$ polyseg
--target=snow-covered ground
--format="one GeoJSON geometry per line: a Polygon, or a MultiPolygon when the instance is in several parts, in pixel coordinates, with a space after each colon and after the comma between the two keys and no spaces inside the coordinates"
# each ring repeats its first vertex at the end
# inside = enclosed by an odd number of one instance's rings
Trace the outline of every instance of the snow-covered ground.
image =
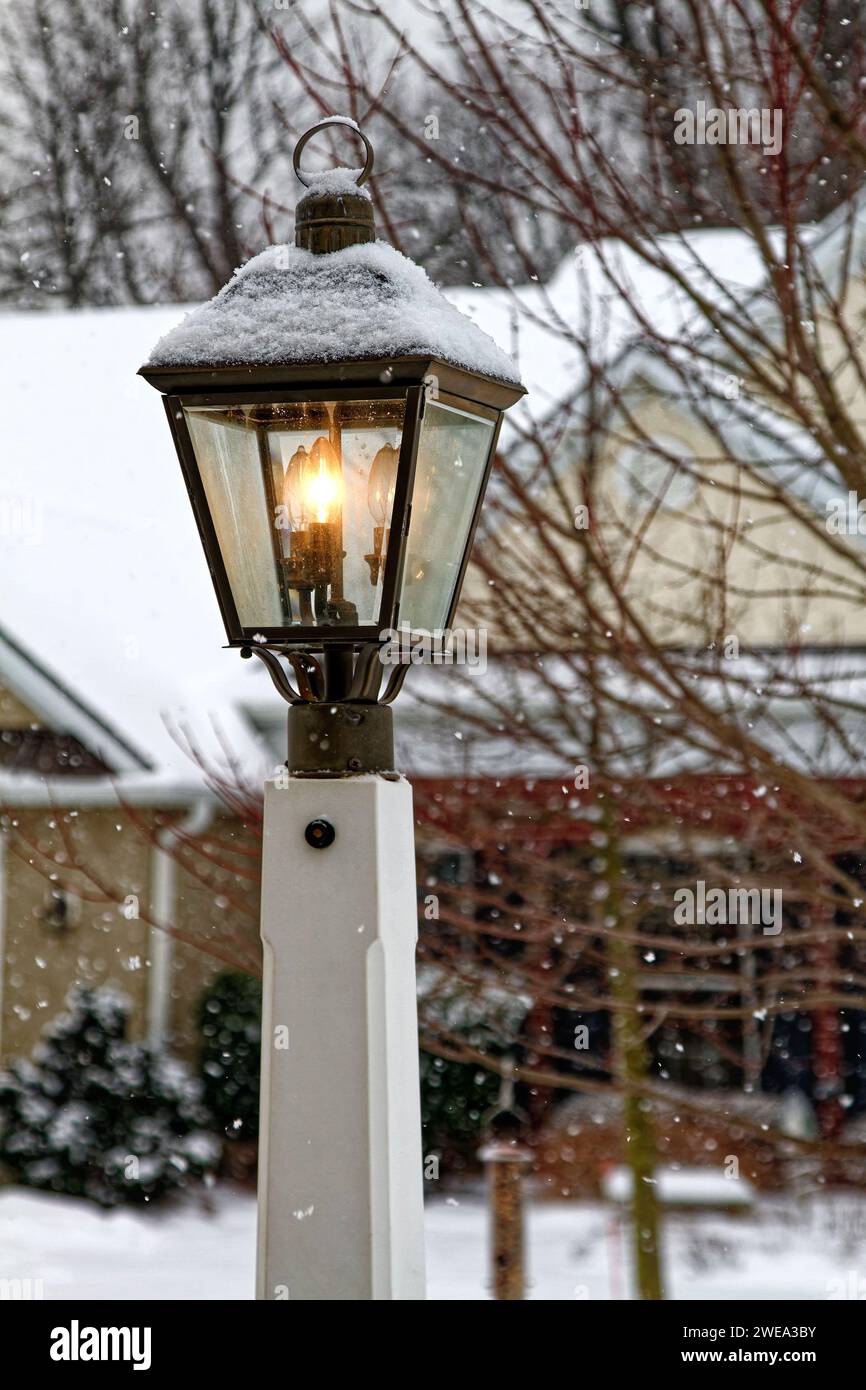
{"type": "MultiPolygon", "coordinates": [[[[151,1212],[120,1210],[106,1213],[86,1202],[11,1188],[0,1189],[0,1280],[41,1280],[45,1299],[244,1299],[252,1297],[256,1205],[252,1195],[223,1186],[215,1191],[210,1212],[193,1199],[151,1212]]],[[[668,1298],[701,1300],[866,1298],[866,1197],[844,1194],[800,1200],[765,1200],[755,1213],[731,1218],[707,1213],[667,1217],[665,1255],[668,1298]]],[[[620,1218],[599,1203],[538,1203],[528,1211],[530,1298],[544,1300],[621,1299],[629,1296],[628,1261],[620,1218]]],[[[427,1206],[428,1297],[435,1300],[478,1300],[486,1298],[485,1205],[478,1194],[464,1198],[433,1199],[427,1206]]],[[[9,1286],[0,1282],[0,1297],[10,1297],[9,1286]]]]}

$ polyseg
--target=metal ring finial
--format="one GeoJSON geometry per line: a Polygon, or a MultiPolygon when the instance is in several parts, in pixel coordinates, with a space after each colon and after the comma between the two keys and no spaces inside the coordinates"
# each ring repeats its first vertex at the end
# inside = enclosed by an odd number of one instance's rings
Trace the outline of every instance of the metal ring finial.
{"type": "Polygon", "coordinates": [[[373,168],[374,160],[374,151],[370,141],[359,128],[344,117],[332,116],[324,119],[303,133],[296,144],[293,154],[293,168],[299,180],[307,188],[314,186],[316,175],[305,175],[300,166],[300,155],[311,138],[320,131],[340,127],[354,134],[363,142],[366,153],[366,162],[355,182],[359,187],[367,180],[373,168]]]}

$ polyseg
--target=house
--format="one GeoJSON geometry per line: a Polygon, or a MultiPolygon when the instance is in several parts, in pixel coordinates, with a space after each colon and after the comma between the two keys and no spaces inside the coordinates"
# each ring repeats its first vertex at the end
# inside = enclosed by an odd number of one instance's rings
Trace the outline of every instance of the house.
{"type": "MultiPolygon", "coordinates": [[[[698,1012],[743,1012],[719,1031],[720,1049],[705,1037],[683,1041],[676,1026],[648,1029],[654,1068],[680,1084],[805,1086],[818,1101],[823,1133],[837,1133],[843,1114],[833,1088],[844,1087],[849,1116],[866,1105],[864,1016],[854,1002],[864,954],[856,939],[840,944],[852,905],[833,911],[830,869],[820,903],[802,865],[816,849],[857,883],[865,868],[860,805],[866,794],[862,745],[866,632],[864,529],[843,454],[809,428],[816,387],[804,371],[772,380],[790,352],[754,241],[738,232],[697,231],[668,239],[663,248],[693,288],[724,308],[726,334],[713,333],[687,296],[631,247],[604,241],[566,262],[550,284],[497,293],[501,332],[513,314],[513,338],[530,390],[523,418],[536,407],[536,439],[512,445],[512,463],[534,482],[533,503],[555,521],[543,544],[518,503],[481,541],[494,560],[473,570],[463,600],[475,616],[492,611],[498,640],[529,659],[497,691],[500,708],[521,710],[532,727],[555,733],[545,750],[526,737],[526,761],[517,766],[504,736],[461,742],[462,765],[477,806],[489,781],[514,801],[527,855],[591,846],[597,807],[575,787],[569,770],[585,762],[592,708],[570,668],[580,663],[582,601],[609,619],[614,658],[596,657],[619,713],[608,731],[608,771],[620,779],[620,848],[636,881],[701,879],[703,863],[745,885],[772,853],[789,914],[784,942],[794,970],[789,1006],[778,1023],[765,1008],[780,950],[732,951],[724,971],[700,956],[690,972],[679,962],[639,970],[639,995],[650,1019],[678,996],[698,1012]],[[731,756],[710,739],[691,739],[667,656],[676,654],[676,676],[725,714],[731,756]],[[797,1008],[796,972],[832,982],[825,993],[852,991],[852,1007],[797,1008]],[[588,524],[608,564],[580,573],[581,550],[569,533],[588,524]],[[821,948],[797,944],[800,926],[836,926],[821,948]],[[634,663],[621,662],[622,635],[639,625],[643,634],[634,663]],[[557,822],[555,847],[525,826],[547,815],[557,822]],[[626,712],[630,702],[655,715],[657,739],[626,712]],[[745,340],[761,344],[745,368],[734,347],[745,340]],[[507,600],[486,597],[491,583],[507,600]],[[575,701],[563,719],[570,687],[575,701]]],[[[866,210],[859,199],[805,232],[805,267],[816,308],[803,330],[819,347],[825,390],[862,440],[866,210]]],[[[578,1012],[585,1021],[595,985],[586,971],[573,1008],[534,1023],[541,1036],[565,1050],[578,1012]]],[[[462,808],[443,786],[437,822],[456,831],[462,808]]],[[[674,913],[670,892],[647,916],[670,935],[674,913]]],[[[454,723],[460,723],[460,699],[448,699],[454,723]]],[[[465,712],[485,704],[467,694],[465,712]]]]}
{"type": "Polygon", "coordinates": [[[59,1010],[70,981],[116,980],[132,1000],[134,1034],[192,1047],[194,1003],[217,962],[148,924],[147,918],[175,925],[183,935],[224,937],[227,929],[214,917],[214,894],[180,866],[168,827],[188,837],[239,833],[182,742],[193,738],[205,758],[224,761],[221,740],[253,773],[264,764],[253,721],[242,713],[226,672],[244,681],[222,648],[223,634],[195,528],[159,413],[135,372],[147,344],[178,315],[171,309],[11,315],[0,318],[9,369],[4,384],[7,431],[0,518],[3,533],[0,638],[0,795],[6,827],[0,890],[0,1057],[29,1051],[46,1019],[59,1010]],[[76,853],[91,875],[74,871],[76,853]]]}
{"type": "MultiPolygon", "coordinates": [[[[27,1051],[73,975],[121,980],[134,998],[137,1033],[189,1050],[195,1001],[209,973],[254,945],[255,883],[224,903],[171,851],[170,836],[219,843],[215,872],[224,871],[244,839],[243,815],[229,813],[212,788],[215,770],[241,767],[251,786],[281,761],[285,711],[261,673],[228,652],[194,524],[162,416],[135,371],[149,348],[178,318],[177,307],[2,316],[11,368],[5,380],[10,459],[0,514],[5,535],[0,636],[0,797],[8,819],[2,885],[0,1056],[27,1051]],[[81,861],[127,888],[118,903],[69,865],[81,834],[89,841],[81,861]],[[146,922],[150,916],[218,949],[211,959],[146,922]]],[[[453,292],[460,308],[518,356],[530,396],[514,412],[503,440],[519,459],[521,423],[533,418],[547,431],[570,503],[583,503],[575,467],[592,429],[600,442],[593,474],[593,508],[628,600],[664,649],[700,650],[736,637],[744,702],[781,754],[832,779],[859,780],[865,773],[845,738],[827,747],[798,691],[797,662],[860,699],[866,612],[854,599],[862,582],[862,541],[856,534],[828,549],[824,508],[843,482],[811,461],[815,447],[792,420],[758,402],[724,414],[725,387],[716,392],[721,415],[710,419],[643,339],[634,304],[676,344],[691,332],[688,305],[633,250],[611,241],[577,249],[546,285],[453,292]],[[718,607],[718,584],[707,582],[707,537],[717,534],[748,474],[748,515],[719,562],[733,603],[718,607]],[[604,363],[618,390],[601,412],[574,329],[604,363]],[[820,581],[831,559],[848,587],[845,603],[828,598],[820,581]],[[772,699],[753,695],[773,663],[772,699]],[[635,557],[627,552],[636,533],[647,543],[635,557]],[[760,592],[793,600],[755,603],[760,592]]],[[[436,778],[485,782],[508,770],[558,794],[563,772],[555,757],[528,751],[520,767],[496,737],[442,739],[425,702],[454,673],[418,670],[397,706],[405,766],[435,794],[436,778]]],[[[668,823],[637,826],[625,850],[650,862],[676,853],[704,810],[696,785],[710,795],[727,772],[686,748],[636,772],[670,779],[668,823]]],[[[738,302],[760,304],[763,268],[750,239],[737,232],[696,231],[673,245],[683,273],[738,302]]],[[[470,672],[446,696],[456,725],[478,705],[470,672]]],[[[817,257],[840,258],[839,218],[813,233],[817,257]]],[[[700,828],[728,851],[743,834],[736,816],[700,828]]],[[[862,293],[862,259],[845,251],[855,321],[862,293]]],[[[525,554],[533,539],[500,531],[494,541],[507,568],[509,541],[525,554]]],[[[484,609],[485,583],[477,568],[467,584],[467,604],[484,609]]],[[[707,350],[703,370],[730,377],[731,370],[707,350]]],[[[588,830],[577,806],[573,817],[577,841],[588,830]]],[[[443,854],[455,838],[442,817],[443,854]]],[[[494,660],[485,681],[504,679],[494,660]]],[[[757,806],[760,787],[740,791],[757,806]]]]}

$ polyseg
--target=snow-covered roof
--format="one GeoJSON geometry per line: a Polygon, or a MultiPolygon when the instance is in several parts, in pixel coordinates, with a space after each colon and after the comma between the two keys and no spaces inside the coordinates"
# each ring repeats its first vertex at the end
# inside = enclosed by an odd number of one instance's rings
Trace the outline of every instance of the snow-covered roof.
{"type": "MultiPolygon", "coordinates": [[[[571,662],[550,653],[529,663],[499,662],[492,655],[486,668],[419,665],[410,671],[395,712],[398,765],[410,774],[443,777],[563,779],[563,792],[571,794],[573,779],[563,773],[585,757],[590,721],[582,714],[583,689],[571,662]],[[519,758],[515,758],[514,727],[524,722],[519,758]]],[[[838,779],[866,777],[866,753],[859,734],[866,691],[866,653],[861,649],[743,652],[738,660],[735,688],[722,654],[698,653],[691,659],[693,688],[708,708],[723,711],[727,720],[780,764],[804,774],[838,779]]],[[[596,670],[599,687],[607,691],[614,714],[609,717],[604,754],[608,774],[629,778],[742,773],[740,756],[709,753],[690,741],[674,683],[668,686],[662,667],[653,669],[654,678],[639,683],[613,662],[596,670]],[[628,701],[642,706],[641,720],[627,712],[628,701]]]]}
{"type": "MultiPolygon", "coordinates": [[[[232,345],[218,334],[220,297],[177,322],[179,306],[0,315],[0,345],[8,365],[0,381],[9,460],[0,494],[2,626],[9,640],[0,646],[0,684],[9,679],[36,712],[59,720],[116,769],[153,768],[141,775],[187,787],[196,773],[165,725],[187,721],[201,742],[216,752],[215,723],[226,742],[248,766],[261,757],[246,710],[257,718],[268,700],[283,719],[285,710],[257,665],[223,649],[223,627],[165,418],[153,391],[136,373],[155,339],[162,343],[153,360],[178,361],[213,332],[227,354],[232,345]]],[[[538,418],[579,393],[586,365],[571,336],[575,330],[612,361],[640,334],[634,307],[671,336],[687,321],[684,295],[629,248],[608,240],[581,249],[561,265],[550,283],[505,291],[465,287],[438,292],[418,267],[378,243],[316,258],[290,248],[287,263],[296,269],[280,285],[307,279],[305,296],[334,290],[317,279],[337,257],[373,298],[376,267],[383,267],[397,303],[403,295],[418,308],[417,342],[409,335],[398,349],[454,358],[458,348],[449,353],[448,325],[458,324],[461,343],[471,343],[474,368],[514,381],[514,368],[502,347],[514,344],[530,397],[508,415],[529,409],[538,418]],[[630,284],[634,304],[626,304],[616,285],[630,284]]],[[[671,241],[684,275],[719,278],[734,295],[756,288],[764,271],[751,239],[736,231],[697,231],[671,241]]],[[[272,250],[252,260],[232,283],[246,314],[273,277],[287,277],[272,250]]],[[[349,295],[345,330],[376,354],[384,349],[355,303],[349,295]]],[[[315,312],[303,324],[281,320],[275,299],[273,323],[299,346],[315,330],[315,312]]],[[[413,723],[411,692],[421,673],[411,672],[398,709],[413,723]]],[[[450,761],[433,738],[429,752],[437,767],[450,761]]],[[[462,764],[466,753],[456,727],[453,753],[462,764]]]]}
{"type": "MultiPolygon", "coordinates": [[[[463,287],[447,291],[449,299],[497,341],[508,344],[528,392],[524,401],[511,409],[504,420],[504,438],[525,412],[540,421],[577,397],[588,379],[588,365],[610,365],[645,333],[644,322],[675,342],[694,328],[697,318],[693,301],[665,269],[660,269],[615,237],[580,246],[563,259],[549,282],[498,289],[463,287]]],[[[737,229],[703,229],[658,238],[662,255],[691,286],[704,294],[728,296],[731,309],[762,282],[765,272],[755,240],[737,229]]]]}
{"type": "Polygon", "coordinates": [[[239,711],[243,661],[223,648],[225,633],[160,400],[135,372],[150,344],[176,320],[177,307],[0,314],[0,351],[6,364],[0,385],[5,432],[5,469],[0,491],[0,591],[3,595],[0,676],[44,721],[74,733],[115,770],[151,767],[154,775],[194,784],[196,769],[173,738],[165,720],[188,724],[214,756],[218,753],[214,722],[247,766],[260,756],[248,722],[239,711]]]}
{"type": "MultiPolygon", "coordinates": [[[[712,338],[705,316],[696,306],[691,293],[701,295],[735,320],[746,305],[751,319],[769,334],[778,308],[774,294],[766,294],[766,265],[754,236],[736,228],[705,228],[662,235],[647,243],[645,255],[614,236],[579,245],[564,258],[549,281],[506,288],[461,287],[446,292],[459,309],[511,351],[529,394],[504,417],[503,443],[528,413],[537,422],[575,404],[589,378],[588,366],[604,366],[620,391],[626,388],[629,379],[660,358],[646,350],[647,325],[677,353],[698,344],[705,353],[712,338]]],[[[843,275],[861,270],[866,253],[866,194],[834,210],[822,223],[798,229],[815,273],[836,294],[843,275]]],[[[785,247],[781,233],[770,228],[767,242],[776,254],[785,247]]]]}
{"type": "Polygon", "coordinates": [[[289,245],[271,247],[247,262],[211,301],[195,309],[159,341],[150,358],[150,366],[188,366],[273,365],[378,359],[399,356],[428,356],[517,385],[519,378],[511,358],[485,332],[464,316],[435,287],[422,268],[384,242],[373,242],[319,255],[289,245]]]}
{"type": "Polygon", "coordinates": [[[56,673],[45,667],[33,651],[24,649],[6,632],[0,628],[0,681],[14,691],[39,724],[74,736],[85,747],[99,751],[107,765],[119,773],[144,770],[150,766],[147,755],[130,743],[119,729],[80,699],[56,673]]]}
{"type": "MultiPolygon", "coordinates": [[[[666,351],[658,351],[658,341],[639,334],[625,339],[623,350],[607,372],[621,408],[615,418],[626,425],[636,397],[650,391],[688,415],[692,407],[685,381],[701,392],[701,413],[712,426],[721,447],[769,485],[802,502],[806,509],[825,518],[827,505],[847,492],[847,485],[835,465],[806,427],[746,393],[733,410],[722,392],[722,383],[743,366],[740,358],[697,309],[691,309],[675,333],[665,319],[653,323],[660,340],[666,340],[666,351]]],[[[779,343],[785,331],[775,288],[767,282],[766,266],[753,240],[734,230],[687,234],[685,238],[702,261],[700,274],[687,276],[694,288],[710,295],[726,316],[732,342],[743,342],[745,361],[751,357],[751,343],[756,332],[769,343],[779,343]],[[731,264],[737,267],[736,282],[727,273],[731,264]]],[[[797,266],[804,298],[823,303],[824,294],[841,297],[847,278],[863,274],[866,257],[866,192],[861,189],[853,198],[834,209],[822,222],[797,228],[801,251],[797,266]]],[[[780,232],[770,228],[767,240],[774,254],[780,255],[786,247],[780,232]]],[[[570,411],[579,414],[578,392],[562,398],[570,411]]],[[[863,330],[850,329],[854,348],[863,342],[863,330]]],[[[866,548],[866,538],[855,532],[851,537],[852,545],[866,548]]]]}

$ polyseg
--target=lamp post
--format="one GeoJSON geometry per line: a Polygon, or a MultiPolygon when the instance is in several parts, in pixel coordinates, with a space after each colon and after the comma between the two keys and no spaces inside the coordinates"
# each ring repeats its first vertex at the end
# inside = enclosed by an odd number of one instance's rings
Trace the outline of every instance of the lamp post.
{"type": "Polygon", "coordinates": [[[294,167],[306,190],[295,212],[295,246],[272,247],[246,264],[212,301],[195,310],[160,342],[141,374],[164,394],[165,407],[231,646],[262,661],[289,707],[287,775],[266,783],[261,918],[264,958],[258,1298],[423,1299],[422,1175],[414,963],[417,922],[411,789],[394,767],[391,706],[407,670],[394,634],[446,630],[452,622],[504,411],[524,393],[509,357],[442,297],[419,267],[375,237],[372,205],[364,183],[373,165],[373,149],[352,121],[334,116],[307,131],[295,148],[294,167]],[[365,143],[365,168],[312,173],[300,168],[300,154],[312,134],[345,126],[365,143]]]}
{"type": "Polygon", "coordinates": [[[513,1082],[503,1079],[498,1106],[484,1120],[485,1141],[477,1153],[485,1167],[488,1186],[491,1289],[494,1300],[519,1301],[525,1299],[525,1243],[523,1193],[525,1175],[532,1163],[533,1153],[526,1143],[527,1116],[513,1106],[513,1082]]]}

